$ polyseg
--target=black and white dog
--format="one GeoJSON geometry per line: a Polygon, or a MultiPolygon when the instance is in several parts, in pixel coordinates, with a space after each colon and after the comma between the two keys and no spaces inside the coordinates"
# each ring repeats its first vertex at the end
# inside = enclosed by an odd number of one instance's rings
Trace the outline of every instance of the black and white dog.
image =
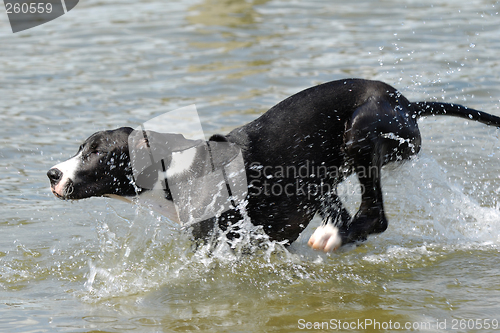
{"type": "MultiPolygon", "coordinates": [[[[381,167],[390,162],[406,160],[420,151],[421,139],[417,123],[420,117],[432,115],[449,115],[477,121],[489,125],[500,127],[500,118],[486,113],[458,105],[436,102],[410,102],[394,88],[381,82],[358,79],[347,79],[322,84],[302,91],[284,100],[250,123],[235,129],[226,135],[215,135],[206,143],[211,146],[224,141],[241,149],[248,181],[248,189],[244,206],[246,214],[254,225],[260,225],[272,240],[293,242],[317,213],[323,217],[323,223],[310,238],[309,247],[327,252],[335,250],[345,244],[366,240],[367,235],[384,232],[388,225],[384,210],[380,173],[381,167]],[[359,210],[352,218],[335,194],[336,185],[352,173],[356,173],[363,190],[359,210]]],[[[114,130],[97,132],[85,140],[74,157],[51,168],[48,172],[52,191],[58,198],[75,200],[97,196],[128,198],[147,197],[153,188],[141,187],[132,175],[131,157],[129,151],[129,135],[133,132],[133,128],[124,127],[114,130]]],[[[187,140],[184,149],[179,149],[164,161],[163,170],[166,174],[181,174],[196,166],[200,153],[187,140]]],[[[193,225],[194,236],[203,238],[218,226],[224,230],[242,218],[242,210],[234,206],[217,216],[193,225]]],[[[162,200],[155,199],[157,208],[171,219],[179,219],[169,187],[162,188],[162,200]]],[[[151,177],[151,184],[158,183],[161,177],[151,177]]]]}

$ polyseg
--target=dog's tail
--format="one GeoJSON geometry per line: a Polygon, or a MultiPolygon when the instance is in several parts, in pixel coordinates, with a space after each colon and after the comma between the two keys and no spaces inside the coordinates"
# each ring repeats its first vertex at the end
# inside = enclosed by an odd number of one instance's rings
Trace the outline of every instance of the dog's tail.
{"type": "Polygon", "coordinates": [[[456,104],[436,102],[418,102],[414,103],[411,103],[412,108],[417,118],[428,116],[433,116],[444,115],[458,117],[476,121],[487,125],[499,127],[500,129],[500,117],[495,116],[482,111],[477,110],[456,104]]]}

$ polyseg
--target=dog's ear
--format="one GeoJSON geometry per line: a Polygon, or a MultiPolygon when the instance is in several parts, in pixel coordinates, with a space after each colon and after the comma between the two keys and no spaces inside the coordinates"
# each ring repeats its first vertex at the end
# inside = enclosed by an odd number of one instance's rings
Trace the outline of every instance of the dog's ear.
{"type": "Polygon", "coordinates": [[[179,151],[183,151],[194,147],[199,145],[204,141],[200,140],[196,140],[186,139],[182,134],[172,133],[159,133],[150,131],[148,136],[150,144],[150,146],[154,146],[158,152],[163,153],[170,153],[179,151]]]}
{"type": "Polygon", "coordinates": [[[137,186],[147,189],[151,189],[156,183],[159,171],[166,171],[164,169],[169,166],[173,152],[189,149],[201,144],[203,140],[190,140],[185,138],[182,134],[170,133],[160,133],[152,131],[140,130],[135,130],[130,133],[128,140],[129,142],[129,149],[134,178],[137,186]]]}
{"type": "Polygon", "coordinates": [[[141,155],[137,157],[147,154],[156,162],[169,157],[174,151],[183,151],[192,148],[201,144],[203,140],[194,140],[186,139],[182,134],[170,133],[160,133],[152,131],[146,131],[134,130],[129,136],[129,149],[132,155],[141,155]]]}
{"type": "Polygon", "coordinates": [[[145,167],[141,172],[137,172],[137,169],[133,168],[134,181],[137,186],[142,189],[153,189],[157,183],[158,179],[158,171],[161,170],[161,163],[156,163],[145,167]]]}
{"type": "Polygon", "coordinates": [[[129,143],[132,142],[130,146],[136,149],[149,148],[162,151],[169,153],[173,151],[179,151],[191,148],[200,143],[200,140],[194,140],[186,139],[182,134],[172,133],[160,133],[147,130],[143,131],[135,130],[129,135],[129,143]]]}

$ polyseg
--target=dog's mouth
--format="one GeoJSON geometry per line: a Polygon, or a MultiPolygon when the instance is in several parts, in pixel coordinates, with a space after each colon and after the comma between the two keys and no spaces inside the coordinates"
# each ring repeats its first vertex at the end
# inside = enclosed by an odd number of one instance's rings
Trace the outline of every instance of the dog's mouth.
{"type": "Polygon", "coordinates": [[[66,184],[63,186],[59,186],[59,184],[54,185],[56,186],[51,186],[51,190],[54,195],[58,198],[62,200],[67,200],[71,199],[70,195],[74,192],[74,188],[72,180],[68,180],[66,184]]]}
{"type": "Polygon", "coordinates": [[[54,195],[58,198],[60,199],[64,199],[64,197],[56,192],[52,186],[51,189],[51,190],[54,195]]]}

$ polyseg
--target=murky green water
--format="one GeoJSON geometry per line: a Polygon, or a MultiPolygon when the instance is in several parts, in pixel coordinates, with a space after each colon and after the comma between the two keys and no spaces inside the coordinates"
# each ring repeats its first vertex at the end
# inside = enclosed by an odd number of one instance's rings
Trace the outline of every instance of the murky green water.
{"type": "MultiPolygon", "coordinates": [[[[185,235],[166,219],[113,200],[96,198],[73,203],[56,200],[49,191],[45,173],[50,167],[74,154],[79,143],[94,131],[122,126],[134,126],[164,112],[196,102],[206,134],[222,133],[251,120],[282,99],[313,84],[346,77],[380,79],[397,87],[411,100],[441,100],[458,102],[499,115],[500,95],[500,4],[496,1],[269,1],[187,0],[175,2],[85,1],[63,17],[34,29],[12,35],[6,15],[0,21],[0,330],[7,332],[163,332],[186,331],[221,332],[384,331],[402,331],[408,323],[414,331],[452,331],[491,332],[500,317],[500,212],[499,131],[456,119],[425,119],[420,123],[425,145],[419,157],[399,167],[387,167],[384,173],[384,192],[390,226],[386,233],[372,238],[364,245],[327,256],[308,250],[306,234],[287,250],[274,243],[257,250],[247,243],[234,253],[221,246],[213,255],[193,251],[185,235]]],[[[348,192],[343,196],[353,211],[359,198],[348,192]]]]}

